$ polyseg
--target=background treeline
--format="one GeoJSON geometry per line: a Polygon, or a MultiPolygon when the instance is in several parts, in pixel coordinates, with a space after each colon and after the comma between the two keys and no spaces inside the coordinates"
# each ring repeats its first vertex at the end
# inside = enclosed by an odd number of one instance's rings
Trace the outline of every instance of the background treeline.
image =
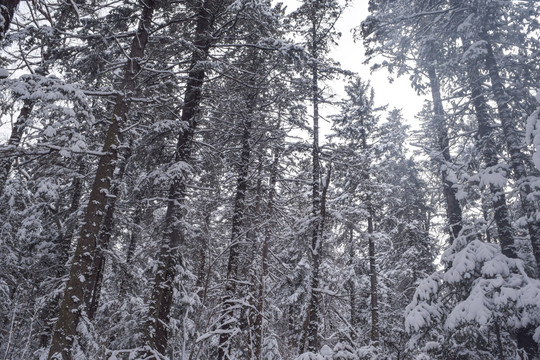
{"type": "Polygon", "coordinates": [[[267,0],[92,0],[0,2],[0,120],[9,137],[0,147],[0,358],[5,359],[304,359],[331,360],[388,359],[538,359],[540,338],[540,156],[534,149],[540,142],[538,103],[534,96],[540,85],[539,3],[534,1],[484,0],[370,0],[368,18],[355,29],[374,68],[385,67],[394,76],[408,75],[415,90],[429,99],[417,118],[422,128],[411,133],[400,111],[391,108],[392,99],[378,94],[389,106],[378,107],[370,83],[343,69],[329,54],[341,36],[335,26],[350,2],[330,0],[305,0],[292,12],[267,0]],[[327,89],[336,80],[347,84],[341,100],[327,89]],[[320,134],[319,126],[331,123],[330,134],[320,134]]]}

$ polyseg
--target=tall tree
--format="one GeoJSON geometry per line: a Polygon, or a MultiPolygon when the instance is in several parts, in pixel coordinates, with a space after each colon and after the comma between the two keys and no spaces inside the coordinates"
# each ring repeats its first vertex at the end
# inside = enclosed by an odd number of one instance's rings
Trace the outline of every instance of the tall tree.
{"type": "Polygon", "coordinates": [[[304,39],[309,61],[310,90],[309,97],[312,107],[312,144],[311,149],[312,171],[311,175],[312,209],[312,228],[311,243],[309,248],[311,263],[310,292],[309,303],[307,310],[303,338],[300,345],[303,351],[315,352],[319,350],[320,302],[319,284],[320,280],[320,270],[324,224],[324,208],[321,196],[321,168],[319,134],[319,123],[320,119],[319,108],[322,99],[321,83],[336,73],[337,69],[328,63],[326,56],[332,43],[337,39],[338,35],[335,26],[345,6],[337,1],[304,1],[300,7],[292,14],[293,24],[297,24],[300,34],[304,39]]]}
{"type": "MultiPolygon", "coordinates": [[[[178,261],[178,248],[182,243],[182,230],[179,226],[182,222],[182,205],[185,200],[187,180],[182,170],[173,179],[169,189],[163,239],[160,249],[158,263],[146,326],[146,343],[150,351],[147,356],[151,356],[156,353],[165,354],[168,341],[168,327],[174,287],[173,283],[176,276],[178,261]]],[[[202,89],[206,74],[206,69],[202,64],[207,58],[214,38],[212,34],[216,17],[223,11],[223,4],[212,0],[206,0],[198,7],[195,18],[196,26],[193,40],[194,50],[191,57],[181,117],[182,123],[185,127],[178,137],[175,156],[176,166],[183,167],[191,162],[192,142],[194,134],[198,121],[199,109],[203,94],[202,89]]]]}
{"type": "MultiPolygon", "coordinates": [[[[220,360],[228,358],[230,344],[231,330],[235,322],[233,312],[235,305],[235,296],[237,284],[240,280],[238,276],[238,272],[240,259],[240,251],[245,251],[245,241],[243,238],[245,234],[244,226],[247,208],[246,203],[247,202],[246,195],[249,179],[249,172],[251,163],[250,159],[252,150],[252,132],[254,112],[258,95],[257,86],[252,79],[247,81],[250,90],[249,94],[245,100],[247,107],[242,113],[241,118],[241,125],[243,129],[241,143],[241,152],[232,220],[231,241],[227,266],[227,273],[223,305],[225,309],[219,347],[218,358],[220,360]]],[[[249,71],[256,73],[257,63],[249,71]]],[[[251,61],[257,62],[257,59],[251,61]]]]}
{"type": "Polygon", "coordinates": [[[140,61],[143,57],[151,26],[152,16],[156,6],[154,0],[142,4],[142,13],[138,28],[132,42],[128,60],[124,69],[124,78],[120,86],[110,124],[103,147],[96,174],[90,195],[76,249],[72,261],[69,278],[67,283],[58,318],[55,327],[48,359],[69,359],[71,355],[71,348],[77,333],[77,328],[82,312],[86,311],[85,296],[86,283],[92,275],[92,265],[95,255],[98,235],[107,204],[107,199],[117,159],[120,130],[125,125],[128,112],[129,95],[136,89],[136,78],[141,69],[140,61]]]}

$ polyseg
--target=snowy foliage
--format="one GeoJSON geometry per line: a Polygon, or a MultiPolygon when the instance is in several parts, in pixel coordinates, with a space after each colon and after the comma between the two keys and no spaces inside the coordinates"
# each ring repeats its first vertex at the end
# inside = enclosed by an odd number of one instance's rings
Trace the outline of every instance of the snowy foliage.
{"type": "Polygon", "coordinates": [[[414,126],[385,94],[375,94],[368,79],[357,78],[330,56],[340,37],[339,20],[352,1],[304,0],[289,14],[283,4],[260,0],[152,1],[22,1],[13,19],[7,19],[20,1],[8,0],[0,9],[0,129],[7,139],[0,144],[0,357],[7,360],[52,359],[62,350],[66,357],[79,360],[174,359],[420,360],[447,359],[489,360],[537,358],[540,339],[540,145],[538,84],[540,80],[538,28],[540,4],[534,1],[476,1],[370,0],[369,15],[354,33],[362,35],[372,69],[386,68],[392,77],[407,75],[413,88],[428,99],[414,126]],[[321,120],[317,144],[312,120],[321,120]],[[345,85],[345,92],[333,91],[336,79],[345,85]],[[331,122],[328,135],[322,123],[331,122]]]}

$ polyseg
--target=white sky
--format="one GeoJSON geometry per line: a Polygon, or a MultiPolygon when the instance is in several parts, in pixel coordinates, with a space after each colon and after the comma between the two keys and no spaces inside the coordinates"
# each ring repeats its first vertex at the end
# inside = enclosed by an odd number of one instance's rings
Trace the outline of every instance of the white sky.
{"type": "Polygon", "coordinates": [[[340,61],[343,67],[359,73],[364,80],[370,80],[375,90],[376,101],[380,104],[389,104],[391,108],[401,108],[408,121],[413,122],[416,114],[421,110],[424,99],[416,94],[410,85],[408,77],[406,76],[396,79],[391,85],[388,79],[389,73],[385,70],[379,70],[372,74],[370,72],[369,65],[362,65],[365,59],[362,41],[354,42],[352,36],[352,29],[360,24],[368,15],[368,0],[354,0],[352,4],[351,8],[347,9],[342,19],[337,24],[338,28],[343,34],[339,46],[335,50],[333,56],[340,61]]]}
{"type": "MultiPolygon", "coordinates": [[[[375,91],[375,101],[378,106],[385,105],[389,105],[389,110],[395,108],[402,109],[404,117],[408,124],[415,128],[416,124],[415,116],[422,108],[424,98],[417,95],[411,87],[407,76],[395,79],[393,83],[388,81],[389,73],[383,69],[370,73],[370,65],[364,65],[365,57],[365,51],[361,40],[356,42],[353,39],[352,31],[356,27],[368,16],[368,0],[352,0],[350,5],[345,11],[342,17],[336,25],[338,30],[342,33],[338,46],[334,48],[331,54],[332,58],[340,62],[343,68],[358,73],[364,81],[370,81],[375,91]]],[[[287,11],[292,11],[301,4],[299,0],[279,0],[287,5],[287,11]]],[[[339,94],[344,94],[344,87],[345,83],[341,81],[330,84],[333,91],[339,94]]],[[[322,132],[326,132],[323,124],[322,132]]]]}

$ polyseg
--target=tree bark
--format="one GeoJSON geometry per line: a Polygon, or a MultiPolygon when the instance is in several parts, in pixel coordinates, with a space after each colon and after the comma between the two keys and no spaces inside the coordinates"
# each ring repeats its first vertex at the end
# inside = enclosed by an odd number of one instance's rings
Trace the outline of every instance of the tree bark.
{"type": "Polygon", "coordinates": [[[369,214],[368,221],[368,245],[370,273],[370,294],[371,299],[370,303],[371,307],[371,334],[370,338],[373,346],[378,347],[380,338],[379,329],[379,319],[378,296],[378,285],[376,263],[376,254],[373,233],[374,232],[373,225],[373,213],[371,201],[372,200],[368,199],[369,214]]]}
{"type": "Polygon", "coordinates": [[[357,338],[357,331],[359,324],[359,317],[357,300],[356,293],[357,290],[355,284],[356,271],[355,268],[355,258],[356,260],[354,241],[354,230],[351,225],[348,230],[349,232],[349,263],[350,271],[352,271],[352,278],[348,282],[347,289],[349,293],[350,320],[351,327],[350,332],[350,339],[354,342],[357,338]]]}
{"type": "Polygon", "coordinates": [[[125,156],[120,161],[117,174],[111,189],[111,193],[102,224],[97,243],[96,253],[94,259],[90,276],[87,282],[87,288],[85,292],[85,303],[87,307],[87,313],[89,320],[93,319],[98,308],[103,278],[103,273],[105,265],[105,251],[109,249],[110,241],[114,228],[114,216],[117,202],[120,191],[120,184],[123,178],[131,153],[130,149],[127,149],[125,156]]]}
{"type": "Polygon", "coordinates": [[[76,330],[82,313],[85,309],[84,299],[87,282],[91,275],[93,261],[95,256],[97,239],[106,208],[107,200],[117,159],[120,130],[125,121],[128,110],[128,101],[130,93],[134,91],[136,86],[136,77],[141,69],[139,61],[144,55],[144,51],[148,40],[148,31],[150,27],[155,4],[155,0],[147,0],[143,5],[142,15],[136,35],[132,41],[130,53],[125,69],[125,74],[121,86],[122,93],[118,94],[103,148],[103,154],[100,158],[79,238],[72,262],[69,276],[54,333],[48,359],[71,359],[71,348],[76,336],[76,330]]]}
{"type": "MultiPolygon", "coordinates": [[[[371,325],[370,339],[373,346],[378,348],[380,339],[379,326],[378,292],[378,286],[376,262],[376,252],[374,238],[373,234],[374,230],[373,224],[374,212],[371,196],[368,194],[366,200],[366,204],[368,212],[367,224],[368,240],[368,251],[370,274],[370,297],[371,325]]],[[[361,147],[364,151],[368,152],[367,135],[364,120],[365,119],[361,118],[361,147]]],[[[368,162],[364,173],[364,181],[369,184],[370,167],[368,162]]]]}
{"type": "Polygon", "coordinates": [[[231,329],[234,322],[234,316],[233,312],[235,303],[234,300],[238,278],[238,272],[240,253],[240,249],[242,241],[242,227],[244,223],[246,208],[245,200],[249,178],[249,171],[251,152],[251,146],[252,110],[256,98],[251,96],[248,100],[250,108],[243,124],[242,148],[241,155],[239,173],[238,175],[232,222],[231,241],[227,270],[227,275],[225,287],[225,293],[222,300],[223,312],[224,314],[222,322],[218,353],[218,359],[223,360],[227,358],[229,353],[229,344],[231,329]]]}
{"type": "Polygon", "coordinates": [[[443,188],[443,192],[446,202],[446,213],[449,224],[450,246],[459,235],[462,229],[462,211],[461,206],[456,196],[456,190],[453,185],[455,184],[450,180],[448,172],[448,167],[452,162],[450,151],[449,139],[446,121],[446,115],[443,106],[440,90],[440,83],[435,70],[431,65],[428,70],[432,96],[434,117],[434,123],[437,133],[437,141],[441,155],[440,164],[441,177],[443,188]]]}
{"type": "MultiPolygon", "coordinates": [[[[72,195],[70,205],[67,214],[67,222],[63,229],[59,229],[59,233],[56,240],[57,253],[58,255],[56,269],[56,276],[59,280],[67,273],[66,264],[68,260],[71,246],[71,242],[76,225],[76,219],[69,219],[78,211],[84,183],[82,179],[86,166],[85,162],[80,159],[79,176],[74,178],[72,185],[72,195]]],[[[40,339],[40,348],[47,348],[53,329],[51,325],[51,319],[55,317],[58,310],[58,303],[60,295],[52,297],[46,306],[41,317],[45,325],[41,332],[40,339]]]]}
{"type": "Polygon", "coordinates": [[[7,143],[7,147],[2,149],[2,152],[6,154],[0,161],[0,198],[4,193],[6,183],[13,164],[13,157],[9,153],[10,151],[15,150],[19,147],[20,143],[30,115],[34,106],[34,102],[30,100],[24,100],[23,105],[16,121],[13,126],[10,137],[7,143]]]}
{"type": "Polygon", "coordinates": [[[0,43],[4,39],[12,20],[16,9],[20,1],[21,0],[5,0],[0,3],[0,43]]]}
{"type": "Polygon", "coordinates": [[[126,255],[126,263],[128,266],[132,263],[136,248],[139,237],[139,233],[141,221],[142,221],[143,211],[141,207],[138,205],[133,216],[133,225],[127,250],[126,255]]]}
{"type": "Polygon", "coordinates": [[[526,166],[527,160],[524,153],[521,151],[522,145],[521,137],[516,128],[508,102],[510,100],[507,94],[502,80],[500,76],[499,69],[491,44],[487,41],[487,52],[485,60],[486,66],[489,72],[492,90],[497,107],[499,116],[501,122],[507,149],[510,156],[510,164],[519,193],[521,207],[527,219],[527,227],[533,252],[537,267],[538,274],[540,274],[540,223],[537,219],[537,210],[534,204],[530,201],[529,196],[532,192],[531,186],[528,182],[528,176],[526,166]]]}
{"type": "Polygon", "coordinates": [[[256,181],[256,187],[254,204],[246,208],[247,215],[244,221],[250,224],[246,234],[246,242],[250,245],[251,253],[245,252],[243,261],[246,273],[250,275],[250,279],[251,283],[248,295],[249,306],[246,306],[246,316],[249,351],[250,358],[256,359],[258,336],[258,318],[259,314],[258,310],[260,285],[262,268],[257,272],[255,263],[258,261],[257,256],[259,248],[258,243],[261,242],[261,263],[262,257],[264,238],[264,233],[261,240],[259,235],[262,218],[261,209],[261,205],[263,189],[263,180],[262,176],[264,157],[260,152],[258,159],[256,181]]]}
{"type": "Polygon", "coordinates": [[[262,246],[261,259],[261,269],[256,308],[257,306],[257,314],[254,322],[255,342],[255,360],[262,360],[263,334],[263,322],[264,302],[266,290],[266,279],[268,275],[268,257],[271,245],[271,222],[274,212],[278,166],[279,162],[279,151],[276,150],[270,176],[268,202],[268,221],[265,227],[264,234],[264,238],[262,246]]]}
{"type": "MultiPolygon", "coordinates": [[[[306,338],[302,343],[303,345],[307,340],[307,351],[316,352],[319,350],[319,334],[318,336],[320,297],[319,288],[320,284],[319,273],[320,269],[321,233],[321,205],[320,182],[319,135],[319,95],[318,72],[318,65],[315,63],[312,67],[312,88],[313,124],[312,163],[312,236],[310,248],[311,262],[310,301],[308,308],[306,338]]],[[[318,46],[317,39],[317,22],[313,19],[311,33],[311,55],[316,59],[318,46]]]]}
{"type": "MultiPolygon", "coordinates": [[[[169,191],[167,209],[165,217],[165,228],[163,232],[163,242],[160,249],[159,259],[153,289],[146,326],[146,339],[147,351],[142,355],[146,358],[153,358],[156,351],[160,354],[165,355],[168,339],[168,332],[169,316],[172,304],[173,284],[176,274],[176,267],[179,259],[178,248],[182,242],[183,235],[179,227],[183,215],[180,211],[185,200],[186,192],[186,184],[183,178],[176,177],[172,181],[169,191]]],[[[179,135],[175,159],[177,163],[190,163],[193,136],[197,125],[197,116],[202,98],[202,88],[206,72],[200,63],[207,59],[212,39],[209,33],[213,26],[213,17],[210,11],[214,6],[220,5],[213,0],[205,0],[199,10],[196,20],[196,37],[194,43],[197,48],[192,55],[181,118],[182,122],[187,128],[179,135]]]]}
{"type": "Polygon", "coordinates": [[[200,245],[197,247],[200,251],[199,266],[198,264],[197,278],[195,286],[197,288],[198,296],[203,302],[204,300],[206,291],[205,290],[206,286],[205,285],[207,276],[206,275],[208,244],[209,237],[210,231],[210,225],[212,212],[209,208],[204,218],[204,225],[202,233],[199,238],[200,245]]]}
{"type": "MultiPolygon", "coordinates": [[[[488,112],[488,106],[483,91],[481,78],[475,63],[468,65],[468,73],[471,89],[471,98],[478,124],[478,138],[480,150],[485,163],[486,169],[493,169],[497,167],[498,163],[497,155],[495,151],[496,147],[488,112]]],[[[505,193],[501,186],[491,183],[490,182],[489,187],[492,197],[492,202],[495,214],[494,215],[495,222],[497,226],[499,242],[503,254],[510,258],[517,258],[514,245],[514,235],[509,216],[505,193]]]]}

